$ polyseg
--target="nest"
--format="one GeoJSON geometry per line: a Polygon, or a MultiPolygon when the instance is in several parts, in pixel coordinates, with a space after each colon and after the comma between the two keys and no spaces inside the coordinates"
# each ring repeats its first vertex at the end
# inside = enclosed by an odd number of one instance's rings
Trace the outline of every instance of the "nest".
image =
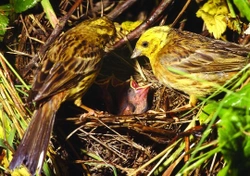
{"type": "MultiPolygon", "coordinates": [[[[83,103],[96,111],[98,115],[94,116],[86,115],[84,111],[76,107],[70,103],[64,103],[58,113],[58,117],[56,121],[52,140],[49,151],[50,151],[48,163],[50,167],[56,170],[57,175],[82,175],[83,172],[87,175],[125,175],[148,175],[153,169],[156,175],[165,172],[166,175],[172,172],[177,164],[184,165],[184,153],[189,151],[192,146],[190,143],[194,144],[198,143],[203,132],[207,127],[201,126],[196,118],[199,108],[194,110],[176,113],[165,113],[188,103],[188,96],[173,89],[167,88],[160,84],[153,74],[147,58],[141,58],[137,61],[130,59],[131,45],[134,46],[133,40],[128,47],[124,45],[108,54],[104,59],[103,67],[95,83],[83,98],[83,103]],[[126,83],[132,78],[141,86],[151,84],[150,89],[147,95],[147,105],[146,110],[138,114],[131,113],[126,115],[114,113],[118,107],[112,107],[111,111],[107,106],[108,103],[100,92],[101,88],[100,83],[110,79],[111,77],[119,80],[119,84],[126,83]],[[156,161],[165,154],[169,157],[181,148],[175,160],[168,163],[166,167],[155,169],[156,161]]],[[[26,82],[32,84],[37,64],[39,63],[34,62],[31,69],[26,70],[27,65],[42,46],[50,35],[53,29],[40,8],[25,14],[21,14],[17,20],[13,23],[13,29],[9,31],[5,38],[5,43],[10,43],[6,56],[10,61],[12,57],[13,64],[17,71],[22,75],[26,82]]],[[[69,18],[64,29],[68,28],[87,16],[101,16],[101,13],[107,14],[120,4],[108,0],[102,2],[88,1],[91,6],[90,10],[87,3],[82,3],[69,18]]],[[[117,18],[117,23],[127,19],[135,20],[144,19],[153,9],[145,9],[145,2],[139,1],[129,10],[117,18]],[[133,16],[134,9],[138,9],[139,6],[142,10],[134,15],[133,16]]],[[[59,16],[65,15],[72,6],[73,2],[61,0],[57,10],[59,16]]],[[[219,161],[215,166],[210,158],[205,164],[213,165],[213,169],[209,171],[205,168],[201,167],[197,169],[199,173],[215,173],[222,167],[219,161]]],[[[104,89],[112,94],[117,87],[116,85],[111,85],[110,89],[104,89]]],[[[206,140],[212,142],[216,137],[211,130],[211,137],[206,140]]],[[[16,79],[15,75],[11,75],[15,84],[20,84],[20,80],[16,79]]],[[[26,96],[22,96],[23,102],[25,102],[26,96]]],[[[32,105],[25,106],[34,109],[32,105]]],[[[30,114],[25,110],[23,111],[28,115],[30,114]]],[[[205,149],[213,148],[213,145],[205,149]]],[[[222,160],[218,156],[217,161],[222,160]]]]}

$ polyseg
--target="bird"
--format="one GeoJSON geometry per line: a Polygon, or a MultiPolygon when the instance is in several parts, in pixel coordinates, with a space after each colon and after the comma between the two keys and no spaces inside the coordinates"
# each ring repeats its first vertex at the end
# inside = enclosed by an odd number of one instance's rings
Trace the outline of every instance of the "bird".
{"type": "Polygon", "coordinates": [[[121,90],[123,92],[119,91],[119,96],[120,94],[118,101],[118,115],[125,115],[140,114],[146,112],[148,108],[148,95],[151,84],[143,85],[144,86],[139,86],[137,82],[136,82],[132,77],[126,85],[125,82],[121,90]]]}
{"type": "Polygon", "coordinates": [[[146,56],[149,60],[153,73],[160,83],[167,87],[181,91],[189,95],[190,99],[188,104],[176,109],[178,111],[188,109],[195,106],[198,98],[206,97],[216,91],[218,87],[227,84],[230,80],[236,76],[236,74],[249,64],[249,57],[250,49],[244,46],[234,43],[226,41],[212,39],[189,31],[182,31],[165,25],[163,26],[157,26],[150,28],[143,33],[139,38],[132,53],[131,58],[136,58],[140,56],[146,56]]]}
{"type": "Polygon", "coordinates": [[[28,102],[33,102],[36,104],[35,109],[30,122],[9,166],[9,169],[13,170],[14,169],[22,164],[26,166],[31,174],[40,173],[48,147],[54,124],[56,113],[64,101],[73,101],[78,106],[82,106],[81,98],[93,83],[99,72],[101,67],[103,58],[108,51],[112,50],[112,46],[113,42],[116,37],[116,30],[113,22],[104,16],[102,17],[89,19],[82,22],[67,31],[58,37],[55,41],[48,49],[41,59],[41,63],[37,70],[32,87],[29,94],[28,102]]]}
{"type": "MultiPolygon", "coordinates": [[[[119,79],[114,75],[113,75],[106,78],[96,81],[95,83],[99,89],[99,93],[98,95],[95,91],[95,96],[102,99],[98,101],[103,102],[105,110],[106,111],[111,114],[116,115],[126,115],[139,114],[143,113],[147,111],[149,106],[148,103],[149,92],[151,84],[137,85],[139,84],[135,81],[131,75],[131,78],[125,81],[119,79]]],[[[93,97],[93,95],[90,96],[93,97]]]]}

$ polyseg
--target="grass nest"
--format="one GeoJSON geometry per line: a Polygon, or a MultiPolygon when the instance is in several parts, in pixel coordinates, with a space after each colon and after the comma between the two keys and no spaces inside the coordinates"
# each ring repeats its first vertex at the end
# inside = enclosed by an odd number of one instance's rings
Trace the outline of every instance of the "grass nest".
{"type": "MultiPolygon", "coordinates": [[[[167,113],[172,110],[188,103],[188,98],[185,94],[161,85],[154,76],[147,58],[141,58],[137,61],[130,59],[131,50],[134,46],[134,40],[111,52],[105,57],[102,69],[96,81],[83,98],[83,103],[98,112],[99,116],[85,116],[85,112],[70,102],[64,103],[58,112],[51,141],[42,175],[90,175],[174,175],[178,173],[185,173],[189,175],[217,174],[224,166],[224,158],[218,146],[218,135],[217,131],[218,113],[214,115],[215,106],[204,107],[205,103],[209,102],[210,98],[200,102],[198,106],[191,110],[174,113],[167,113]],[[145,98],[147,102],[142,113],[119,114],[119,102],[127,98],[127,89],[120,89],[130,83],[131,77],[141,86],[150,84],[150,90],[145,98]],[[122,94],[116,93],[117,89],[123,90],[122,94]]],[[[12,28],[7,31],[1,51],[1,66],[0,70],[1,82],[1,97],[3,101],[1,105],[6,121],[2,120],[1,130],[7,130],[8,134],[3,135],[3,143],[1,148],[3,173],[8,173],[8,162],[10,155],[7,151],[14,151],[13,146],[17,146],[26,128],[34,108],[33,104],[26,104],[27,93],[33,79],[39,61],[33,63],[31,69],[27,70],[27,66],[32,60],[35,54],[39,52],[53,30],[51,25],[40,6],[21,14],[11,24],[12,28]]],[[[64,28],[66,30],[84,18],[99,16],[109,13],[121,4],[110,0],[99,2],[90,0],[82,3],[70,16],[64,28]]],[[[148,16],[159,4],[153,1],[138,1],[114,20],[119,23],[129,20],[145,20],[148,16]],[[149,6],[145,7],[147,3],[152,4],[151,9],[149,6]]],[[[65,16],[75,2],[62,0],[57,4],[53,4],[54,10],[58,16],[65,16]]],[[[181,14],[180,9],[173,5],[166,22],[176,18],[176,13],[170,14],[173,10],[181,14]]],[[[190,15],[185,15],[180,19],[189,19],[186,23],[189,27],[190,15]]],[[[214,100],[221,100],[224,95],[218,95],[214,100]]],[[[191,5],[195,9],[189,8],[194,13],[198,6],[191,5]]]]}

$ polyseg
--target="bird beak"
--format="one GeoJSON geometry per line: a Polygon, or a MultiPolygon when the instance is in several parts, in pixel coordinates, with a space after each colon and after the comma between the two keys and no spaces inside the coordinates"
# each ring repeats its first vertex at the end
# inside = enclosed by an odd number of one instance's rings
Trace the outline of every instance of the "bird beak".
{"type": "Polygon", "coordinates": [[[134,89],[146,88],[151,86],[153,84],[148,84],[143,86],[139,86],[137,82],[131,77],[130,80],[130,87],[134,89]]]}
{"type": "Polygon", "coordinates": [[[133,59],[139,56],[141,56],[141,51],[139,50],[134,49],[134,50],[131,56],[131,59],[133,59]]]}
{"type": "Polygon", "coordinates": [[[137,82],[131,78],[130,83],[130,87],[134,89],[136,91],[142,92],[140,93],[145,96],[148,92],[150,88],[150,86],[153,84],[148,84],[143,86],[139,86],[137,82]]]}

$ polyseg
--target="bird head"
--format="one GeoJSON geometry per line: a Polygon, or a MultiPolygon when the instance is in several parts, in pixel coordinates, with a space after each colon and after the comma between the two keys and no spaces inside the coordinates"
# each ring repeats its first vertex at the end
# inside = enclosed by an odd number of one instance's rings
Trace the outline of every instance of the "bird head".
{"type": "Polygon", "coordinates": [[[135,58],[141,56],[145,56],[149,58],[151,61],[151,58],[154,58],[154,55],[158,53],[158,50],[162,48],[166,44],[167,40],[167,37],[171,29],[169,26],[158,26],[149,29],[143,33],[137,42],[134,50],[132,54],[131,58],[135,58]]]}

